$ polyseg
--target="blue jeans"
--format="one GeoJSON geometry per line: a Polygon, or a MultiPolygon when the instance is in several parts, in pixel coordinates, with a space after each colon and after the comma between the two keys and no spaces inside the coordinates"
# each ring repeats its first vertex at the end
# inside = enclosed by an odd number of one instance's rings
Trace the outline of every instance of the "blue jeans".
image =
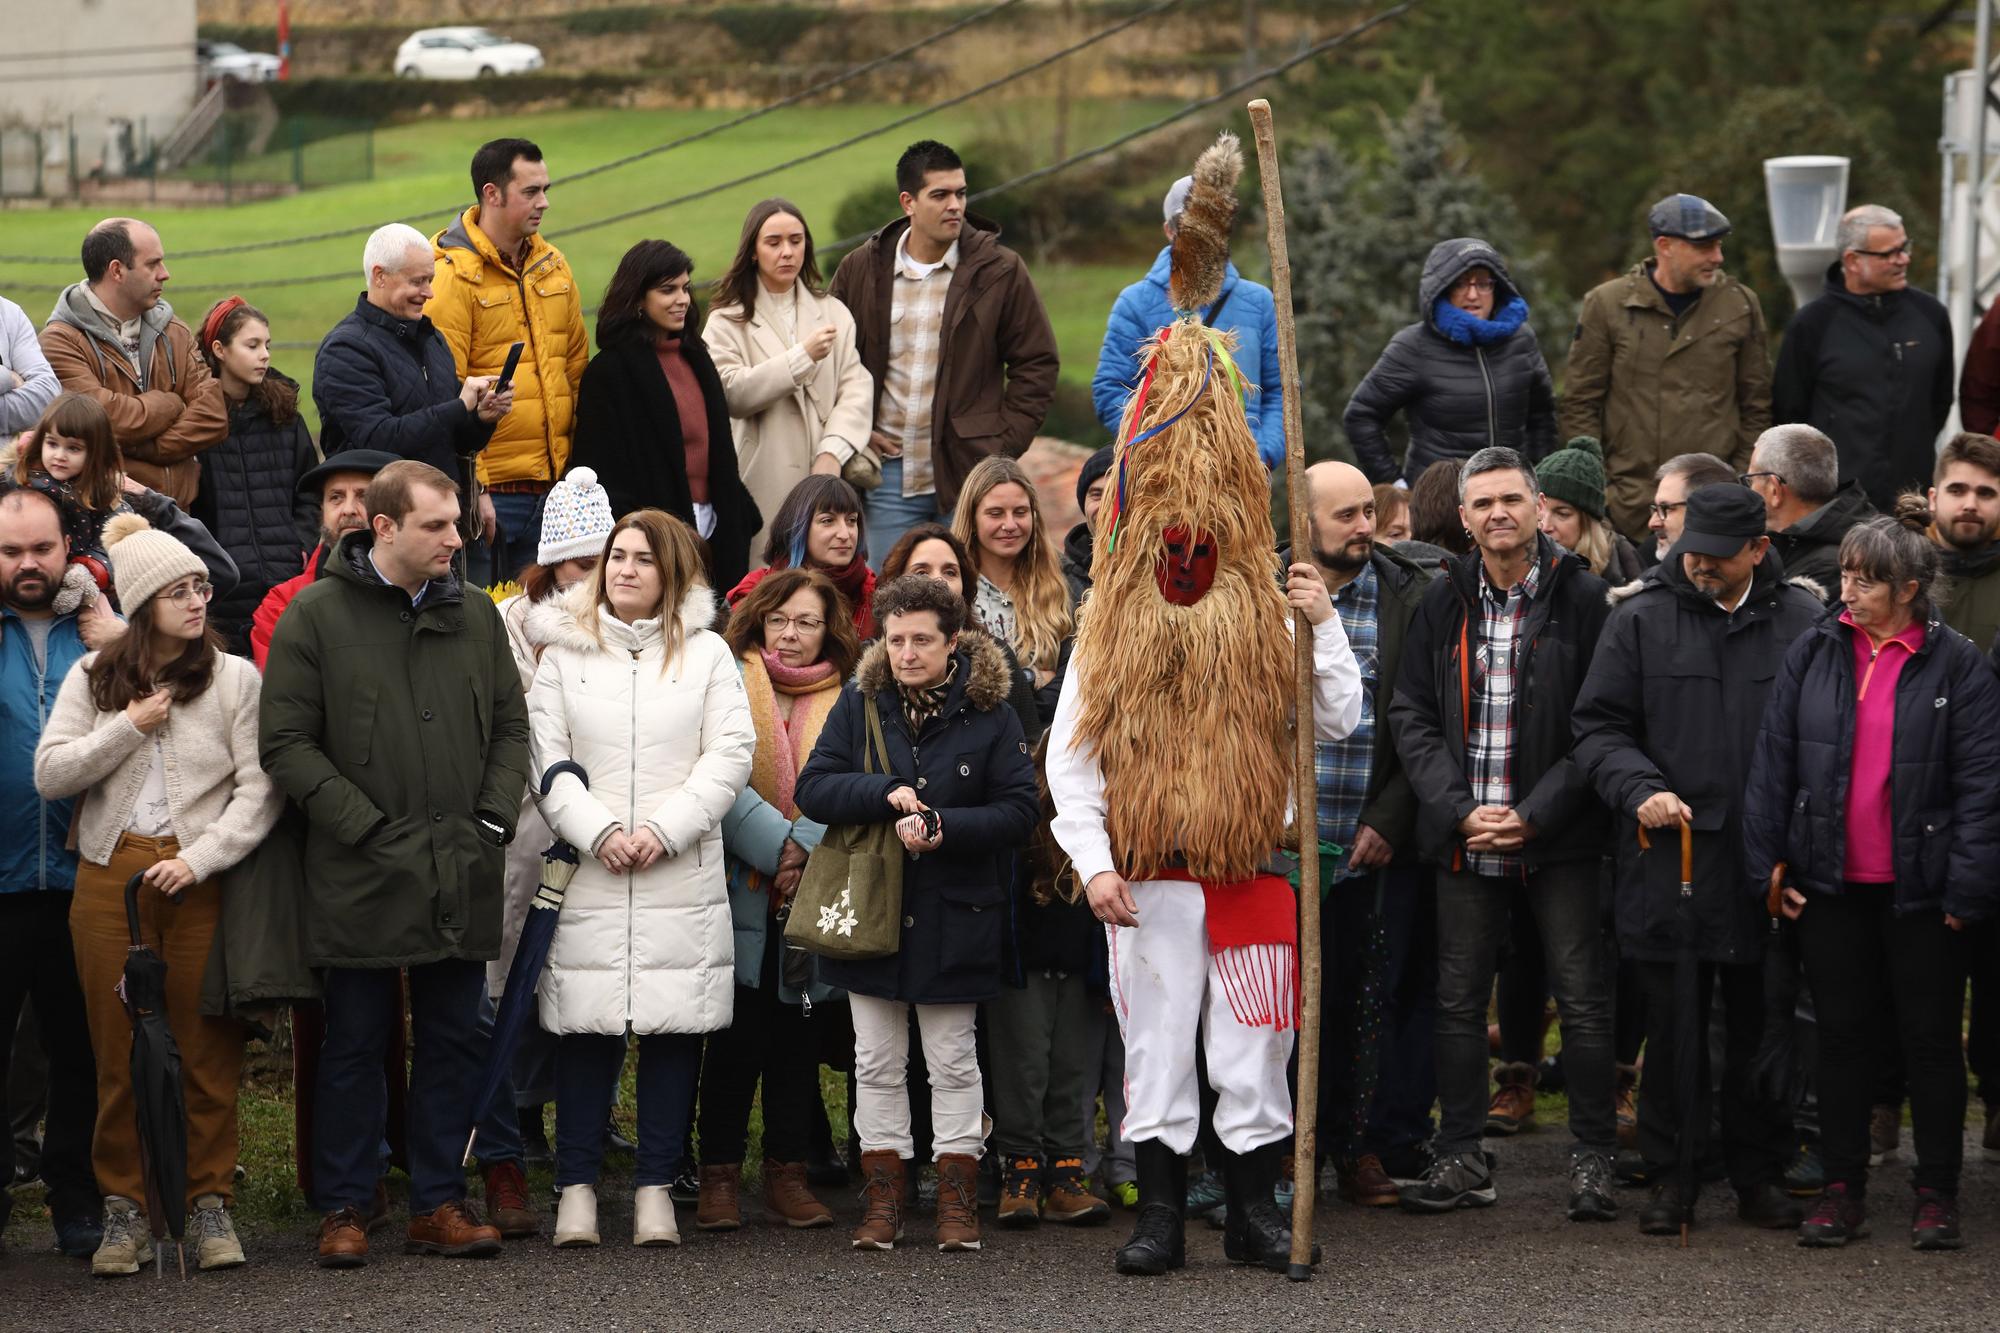
{"type": "Polygon", "coordinates": [[[496,492],[488,494],[494,507],[498,530],[471,555],[474,580],[488,586],[517,578],[522,569],[536,560],[546,494],[496,492]]]}
{"type": "MultiPolygon", "coordinates": [[[[414,1040],[407,1099],[407,1144],[410,1212],[414,1217],[466,1196],[461,1160],[470,1128],[470,1105],[484,1050],[478,1024],[486,976],[483,962],[453,959],[408,967],[410,1017],[414,1040]]],[[[327,1213],[345,1207],[368,1210],[381,1172],[380,1148],[388,1096],[382,1072],[383,1035],[391,1026],[398,997],[395,969],[329,969],[324,980],[325,1035],[320,1054],[314,1129],[316,1206],[327,1213]]]]}
{"type": "MultiPolygon", "coordinates": [[[[557,1128],[555,1184],[596,1184],[604,1155],[604,1134],[626,1056],[626,1036],[568,1033],[560,1036],[557,1059],[557,1128]]],[[[689,1034],[661,1033],[638,1036],[639,1057],[637,1075],[638,1144],[634,1188],[670,1184],[680,1165],[690,1126],[693,1097],[702,1054],[702,1037],[689,1034]]]]}
{"type": "MultiPolygon", "coordinates": [[[[1501,948],[1507,938],[1516,882],[1442,869],[1436,874],[1438,991],[1435,1042],[1440,1115],[1437,1151],[1442,1156],[1475,1151],[1480,1145],[1488,1102],[1488,1048],[1486,1017],[1501,948]]],[[[1545,865],[1527,877],[1526,892],[1541,937],[1548,979],[1559,1007],[1571,1129],[1579,1148],[1611,1155],[1617,1150],[1613,1098],[1614,1068],[1610,992],[1599,918],[1597,860],[1545,865]]]]}
{"type": "Polygon", "coordinates": [[[865,494],[866,538],[871,568],[879,572],[883,558],[899,538],[911,528],[921,523],[941,520],[935,491],[908,497],[903,496],[903,460],[898,457],[883,459],[881,485],[865,494]]]}

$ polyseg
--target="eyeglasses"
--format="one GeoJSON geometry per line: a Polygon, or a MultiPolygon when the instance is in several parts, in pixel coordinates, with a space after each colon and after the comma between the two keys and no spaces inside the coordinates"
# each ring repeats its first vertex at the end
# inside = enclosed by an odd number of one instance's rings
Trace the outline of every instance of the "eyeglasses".
{"type": "Polygon", "coordinates": [[[780,635],[790,628],[795,628],[800,634],[810,634],[823,630],[825,622],[822,618],[813,616],[789,616],[779,613],[773,613],[764,617],[763,624],[767,635],[780,635]]]}
{"type": "Polygon", "coordinates": [[[1650,512],[1663,520],[1669,518],[1673,512],[1686,507],[1686,501],[1679,502],[1654,502],[1649,505],[1650,512]]]}
{"type": "Polygon", "coordinates": [[[1495,289],[1495,280],[1490,277],[1468,277],[1461,280],[1453,286],[1455,290],[1484,292],[1489,292],[1495,289]]]}
{"type": "Polygon", "coordinates": [[[1885,260],[1900,257],[1908,257],[1912,251],[1912,243],[1907,240],[1899,246],[1884,250],[1872,250],[1855,248],[1852,253],[1885,260]]]}
{"type": "Polygon", "coordinates": [[[212,600],[215,590],[211,582],[201,581],[191,585],[177,588],[166,594],[173,605],[183,608],[187,608],[198,603],[206,604],[212,600]]]}
{"type": "Polygon", "coordinates": [[[1769,478],[1781,485],[1786,484],[1782,474],[1772,471],[1760,471],[1738,474],[1737,480],[1742,486],[1755,488],[1751,486],[1756,479],[1769,478]]]}

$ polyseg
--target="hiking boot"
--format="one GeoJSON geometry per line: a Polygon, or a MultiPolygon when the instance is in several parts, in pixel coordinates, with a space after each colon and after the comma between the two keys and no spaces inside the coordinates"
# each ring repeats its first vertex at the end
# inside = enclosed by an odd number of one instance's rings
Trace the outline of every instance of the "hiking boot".
{"type": "Polygon", "coordinates": [[[1818,1143],[1804,1140],[1784,1174],[1783,1185],[1786,1192],[1794,1197],[1811,1197],[1819,1195],[1824,1189],[1826,1184],[1824,1165],[1818,1143]]]}
{"type": "Polygon", "coordinates": [[[723,1231],[740,1229],[742,1223],[740,1205],[741,1167],[739,1163],[703,1165],[700,1170],[697,1198],[696,1227],[705,1231],[723,1231]]]}
{"type": "Polygon", "coordinates": [[[681,1240],[670,1187],[663,1185],[637,1187],[634,1192],[634,1229],[632,1243],[635,1247],[678,1246],[681,1240]]]}
{"type": "Polygon", "coordinates": [[[1573,1155],[1567,1216],[1572,1222],[1615,1221],[1619,1212],[1612,1194],[1612,1174],[1610,1159],[1603,1153],[1585,1149],[1573,1155]]]}
{"type": "Polygon", "coordinates": [[[1798,1227],[1804,1220],[1805,1208],[1773,1183],[1765,1182],[1738,1194],[1738,1219],[1763,1229],[1788,1230],[1798,1227]]]}
{"type": "Polygon", "coordinates": [[[1879,1105],[1872,1108],[1870,1119],[1870,1146],[1869,1165],[1874,1168],[1897,1157],[1900,1143],[1901,1106],[1879,1105]]]}
{"type": "Polygon", "coordinates": [[[1184,1209],[1189,1193],[1185,1158],[1157,1140],[1144,1140],[1133,1145],[1137,1172],[1138,1215],[1127,1242],[1116,1251],[1115,1270],[1122,1275],[1158,1276],[1185,1266],[1184,1209]]]}
{"type": "Polygon", "coordinates": [[[1221,1174],[1213,1170],[1205,1170],[1190,1181],[1185,1192],[1184,1217],[1189,1218],[1203,1217],[1223,1205],[1226,1197],[1221,1174]]]}
{"type": "Polygon", "coordinates": [[[1040,1222],[1040,1199],[1043,1181],[1043,1168],[1040,1160],[1033,1156],[1013,1156],[1006,1159],[997,1208],[997,1219],[1000,1226],[1011,1229],[1035,1228],[1040,1222]]]}
{"type": "Polygon", "coordinates": [[[154,1253],[146,1218],[133,1200],[111,1195],[105,1201],[102,1239],[92,1258],[92,1274],[101,1277],[137,1274],[144,1264],[151,1261],[154,1253]]]}
{"type": "Polygon", "coordinates": [[[805,1163],[780,1163],[766,1158],[762,1167],[764,1205],[767,1212],[793,1229],[809,1229],[832,1225],[832,1212],[813,1195],[808,1186],[808,1169],[805,1163]]]}
{"type": "Polygon", "coordinates": [[[1960,1249],[1962,1244],[1958,1203],[1955,1195],[1928,1188],[1918,1188],[1916,1194],[1911,1230],[1913,1249],[1923,1251],[1960,1249]]]}
{"type": "Polygon", "coordinates": [[[316,1262],[318,1266],[325,1268],[356,1268],[366,1264],[368,1257],[368,1226],[359,1210],[349,1207],[328,1214],[323,1218],[316,1262]]]}
{"type": "Polygon", "coordinates": [[[892,1250],[903,1235],[902,1215],[906,1175],[904,1163],[894,1150],[863,1151],[860,1161],[863,1183],[862,1199],[864,1210],[862,1222],[852,1234],[852,1247],[856,1249],[892,1250]]]}
{"type": "Polygon", "coordinates": [[[390,1199],[385,1177],[377,1180],[368,1210],[363,1216],[365,1230],[371,1233],[387,1225],[390,1219],[390,1199]]]}
{"type": "Polygon", "coordinates": [[[600,1244],[597,1201],[595,1187],[589,1184],[575,1183],[561,1188],[558,1197],[553,1243],[556,1248],[589,1247],[600,1244]]]}
{"type": "Polygon", "coordinates": [[[1388,1149],[1379,1154],[1379,1159],[1386,1174],[1398,1187],[1418,1183],[1426,1177],[1436,1159],[1428,1141],[1388,1149]]]}
{"type": "MultiPolygon", "coordinates": [[[[1290,1268],[1293,1236],[1289,1215],[1281,1211],[1273,1196],[1281,1170],[1282,1148],[1275,1142],[1242,1154],[1225,1154],[1224,1179],[1229,1196],[1226,1202],[1227,1222],[1224,1233],[1224,1256],[1232,1262],[1264,1267],[1270,1272],[1286,1273],[1290,1268]]],[[[1310,1263],[1317,1265],[1322,1253],[1316,1243],[1311,1248],[1310,1263]]]]}
{"type": "Polygon", "coordinates": [[[1049,1221],[1068,1225],[1095,1226],[1109,1221],[1109,1203],[1090,1192],[1088,1181],[1080,1158],[1065,1158],[1055,1160],[1050,1169],[1042,1215],[1049,1221]]]}
{"type": "Polygon", "coordinates": [[[1496,1089],[1490,1103],[1484,1132],[1494,1135],[1509,1136],[1535,1128],[1535,1091],[1538,1075],[1534,1066],[1524,1063],[1503,1063],[1495,1068],[1496,1089]]]}
{"type": "Polygon", "coordinates": [[[1354,1160],[1340,1159],[1336,1161],[1337,1190],[1340,1198],[1363,1207],[1393,1207],[1399,1202],[1399,1186],[1386,1172],[1378,1155],[1369,1152],[1354,1160]]]}
{"type": "Polygon", "coordinates": [[[1648,1202],[1639,1212],[1639,1229],[1641,1234],[1651,1236],[1678,1236],[1683,1226],[1692,1226],[1694,1210],[1691,1202],[1683,1202],[1675,1185],[1663,1182],[1653,1186],[1648,1202]]]}
{"type": "Polygon", "coordinates": [[[1497,1192],[1483,1154],[1475,1151],[1438,1158],[1424,1180],[1399,1190],[1399,1201],[1403,1209],[1416,1212],[1435,1213],[1448,1212],[1461,1207],[1485,1207],[1497,1202],[1497,1192]]]}
{"type": "Polygon", "coordinates": [[[240,1266],[246,1262],[245,1254],[222,1197],[216,1194],[204,1194],[197,1197],[195,1208],[189,1220],[189,1235],[195,1241],[198,1269],[208,1270],[240,1266]]]}
{"type": "Polygon", "coordinates": [[[1139,1192],[1136,1182],[1128,1181],[1111,1184],[1108,1188],[1111,1200],[1124,1209],[1135,1210],[1139,1207],[1139,1192]]]}
{"type": "Polygon", "coordinates": [[[1799,1228],[1798,1242],[1801,1246],[1819,1248],[1844,1246],[1848,1241],[1868,1236],[1864,1201],[1844,1182],[1829,1182],[1799,1228]]]}
{"type": "Polygon", "coordinates": [[[938,1191],[936,1235],[938,1250],[943,1252],[980,1250],[981,1244],[977,1206],[978,1184],[978,1159],[968,1154],[942,1154],[937,1158],[938,1191]]]}
{"type": "Polygon", "coordinates": [[[411,1216],[406,1235],[405,1252],[460,1258],[482,1258],[497,1255],[502,1247],[500,1233],[496,1227],[483,1223],[468,1200],[450,1200],[428,1213],[411,1216]]]}
{"type": "Polygon", "coordinates": [[[539,1219],[528,1196],[525,1178],[520,1161],[508,1160],[494,1163],[484,1170],[486,1211],[502,1237],[509,1240],[535,1237],[539,1230],[539,1219]]]}
{"type": "Polygon", "coordinates": [[[1638,1127],[1636,1094],[1638,1078],[1637,1066],[1620,1064],[1616,1068],[1614,1099],[1618,1146],[1622,1149],[1633,1149],[1637,1147],[1637,1131],[1638,1127]]]}
{"type": "Polygon", "coordinates": [[[517,1108],[517,1122],[523,1145],[523,1159],[526,1164],[547,1167],[553,1165],[553,1152],[547,1136],[544,1118],[544,1106],[536,1105],[517,1108]]]}

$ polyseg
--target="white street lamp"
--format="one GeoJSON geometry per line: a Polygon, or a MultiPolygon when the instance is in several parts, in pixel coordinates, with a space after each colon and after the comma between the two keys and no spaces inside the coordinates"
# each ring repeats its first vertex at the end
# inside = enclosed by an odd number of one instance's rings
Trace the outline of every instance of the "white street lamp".
{"type": "Polygon", "coordinates": [[[1845,208],[1850,160],[1839,156],[1805,155],[1766,159],[1764,163],[1768,203],[1779,266],[1791,286],[1797,306],[1802,306],[1822,292],[1825,269],[1838,258],[1836,237],[1839,220],[1845,208]]]}

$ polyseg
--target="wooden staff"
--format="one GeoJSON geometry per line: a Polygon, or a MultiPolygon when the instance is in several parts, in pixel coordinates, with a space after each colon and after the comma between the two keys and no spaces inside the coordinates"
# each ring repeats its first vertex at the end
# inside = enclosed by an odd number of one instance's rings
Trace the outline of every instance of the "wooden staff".
{"type": "MultiPolygon", "coordinates": [[[[1310,1280],[1317,1181],[1316,1115],[1318,1098],[1322,989],[1320,897],[1314,733],[1313,629],[1302,610],[1294,612],[1296,749],[1293,791],[1300,845],[1300,925],[1301,1003],[1299,1016],[1292,1244],[1288,1278],[1301,1282],[1310,1280]]],[[[1292,558],[1295,562],[1311,549],[1306,490],[1301,393],[1284,210],[1271,106],[1260,97],[1247,105],[1254,132],[1265,207],[1283,392],[1283,419],[1292,558]]]]}

